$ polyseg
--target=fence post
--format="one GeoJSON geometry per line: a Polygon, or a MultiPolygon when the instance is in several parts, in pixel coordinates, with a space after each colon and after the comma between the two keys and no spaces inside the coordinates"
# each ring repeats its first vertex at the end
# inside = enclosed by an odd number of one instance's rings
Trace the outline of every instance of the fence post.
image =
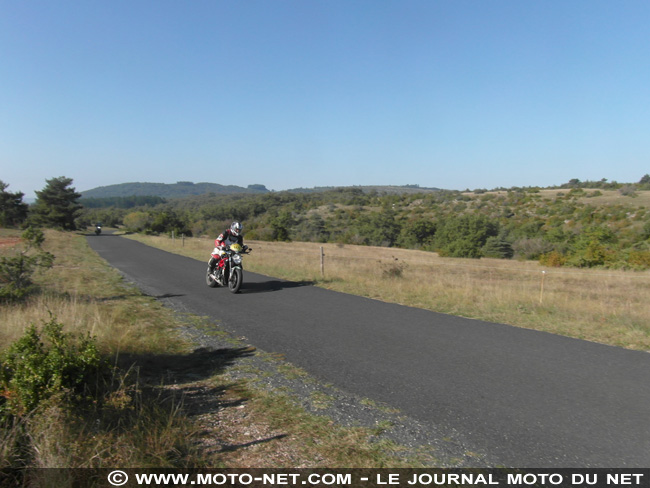
{"type": "Polygon", "coordinates": [[[181,234],[182,242],[182,247],[184,247],[185,235],[183,234],[185,233],[181,234]]]}
{"type": "Polygon", "coordinates": [[[320,265],[321,277],[324,277],[324,250],[323,246],[320,246],[320,265]]]}
{"type": "Polygon", "coordinates": [[[542,304],[543,302],[544,283],[545,276],[546,274],[546,270],[542,271],[542,276],[540,288],[540,294],[539,303],[542,304]]]}

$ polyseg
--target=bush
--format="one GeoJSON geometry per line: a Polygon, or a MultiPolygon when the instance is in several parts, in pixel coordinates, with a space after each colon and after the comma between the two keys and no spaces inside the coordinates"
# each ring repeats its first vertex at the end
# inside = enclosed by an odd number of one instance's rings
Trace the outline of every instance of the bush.
{"type": "Polygon", "coordinates": [[[404,262],[400,262],[397,257],[393,259],[395,260],[389,263],[382,264],[383,272],[383,277],[387,279],[394,279],[403,277],[403,272],[407,269],[408,265],[404,262]]]}
{"type": "Polygon", "coordinates": [[[369,245],[387,247],[392,247],[400,234],[400,225],[395,218],[395,212],[391,209],[381,209],[383,211],[360,216],[357,223],[355,230],[362,243],[369,245]]]}
{"type": "Polygon", "coordinates": [[[541,255],[539,259],[540,264],[544,266],[555,267],[560,267],[565,265],[567,260],[565,256],[560,253],[556,251],[552,251],[541,255]]]}
{"type": "Polygon", "coordinates": [[[624,196],[635,197],[637,197],[636,188],[632,185],[626,185],[619,189],[619,193],[624,196]]]}
{"type": "Polygon", "coordinates": [[[70,396],[72,400],[78,402],[84,399],[95,388],[105,366],[91,337],[76,338],[62,332],[63,326],[52,317],[44,326],[40,332],[32,323],[21,338],[10,346],[0,357],[0,417],[5,419],[26,414],[38,407],[41,403],[56,394],[61,393],[70,396]]]}
{"type": "Polygon", "coordinates": [[[123,220],[123,223],[128,230],[138,232],[142,231],[149,226],[152,220],[151,216],[148,212],[140,211],[134,211],[126,215],[123,220]]]}
{"type": "Polygon", "coordinates": [[[650,250],[634,250],[636,251],[631,251],[627,260],[628,264],[634,267],[645,269],[650,268],[650,250]]]}
{"type": "Polygon", "coordinates": [[[650,221],[649,221],[645,223],[641,232],[640,239],[643,240],[650,240],[650,221]]]}
{"type": "Polygon", "coordinates": [[[32,228],[28,228],[22,236],[27,243],[25,247],[17,256],[0,258],[0,301],[8,302],[13,301],[21,301],[36,289],[36,288],[31,278],[38,268],[45,269],[52,267],[54,256],[47,252],[43,251],[40,247],[44,240],[44,236],[41,230],[32,228]]]}
{"type": "Polygon", "coordinates": [[[578,267],[591,267],[608,265],[613,263],[617,258],[616,253],[613,248],[617,240],[616,236],[612,230],[603,226],[593,226],[588,228],[583,229],[570,249],[567,264],[578,267]]]}
{"type": "Polygon", "coordinates": [[[615,252],[599,242],[589,242],[586,246],[575,251],[569,256],[567,263],[573,266],[580,267],[591,267],[602,266],[613,263],[616,258],[615,252]]]}
{"type": "Polygon", "coordinates": [[[415,221],[407,223],[402,227],[400,235],[398,239],[398,244],[403,247],[410,248],[417,248],[431,244],[433,238],[436,232],[436,223],[427,219],[420,219],[415,221]]]}
{"type": "Polygon", "coordinates": [[[525,238],[519,239],[513,243],[513,249],[518,259],[539,259],[544,254],[551,252],[553,249],[554,245],[543,238],[538,237],[536,238],[525,238]]]}

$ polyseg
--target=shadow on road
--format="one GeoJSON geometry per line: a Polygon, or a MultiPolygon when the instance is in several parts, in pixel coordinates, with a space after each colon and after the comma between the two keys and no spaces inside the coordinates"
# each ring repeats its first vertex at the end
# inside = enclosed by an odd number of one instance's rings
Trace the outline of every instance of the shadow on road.
{"type": "Polygon", "coordinates": [[[284,289],[288,289],[314,285],[314,281],[299,281],[299,282],[275,280],[263,282],[245,282],[242,284],[241,293],[260,293],[280,291],[284,289]]]}
{"type": "Polygon", "coordinates": [[[157,295],[147,295],[150,296],[156,299],[163,299],[170,298],[187,296],[184,294],[179,294],[165,293],[167,294],[157,295]]]}
{"type": "Polygon", "coordinates": [[[164,384],[203,380],[224,372],[227,367],[233,364],[236,360],[254,355],[255,347],[248,347],[213,349],[201,348],[187,354],[135,354],[121,353],[117,360],[118,364],[125,370],[131,370],[137,367],[141,379],[151,379],[154,383],[158,383],[162,380],[164,384]]]}

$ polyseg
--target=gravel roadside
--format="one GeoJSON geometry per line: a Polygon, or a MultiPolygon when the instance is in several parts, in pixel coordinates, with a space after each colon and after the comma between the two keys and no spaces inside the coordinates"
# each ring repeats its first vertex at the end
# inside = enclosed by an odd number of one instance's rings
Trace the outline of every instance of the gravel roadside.
{"type": "MultiPolygon", "coordinates": [[[[462,440],[462,436],[457,432],[443,431],[435,426],[412,419],[393,408],[339,389],[329,384],[325,384],[277,355],[258,350],[243,337],[235,337],[217,324],[200,324],[180,318],[183,325],[180,329],[181,336],[195,346],[195,351],[201,353],[230,354],[226,351],[243,351],[247,353],[231,355],[224,373],[230,382],[243,381],[250,387],[274,394],[282,394],[311,414],[326,417],[341,427],[363,427],[372,432],[371,441],[390,440],[397,448],[390,454],[405,459],[412,459],[431,467],[487,467],[498,465],[484,453],[478,452],[462,440]]],[[[188,409],[204,417],[210,416],[210,407],[216,411],[220,408],[219,402],[210,402],[208,390],[187,399],[188,409]],[[192,402],[201,404],[202,408],[192,407],[192,402]]]]}

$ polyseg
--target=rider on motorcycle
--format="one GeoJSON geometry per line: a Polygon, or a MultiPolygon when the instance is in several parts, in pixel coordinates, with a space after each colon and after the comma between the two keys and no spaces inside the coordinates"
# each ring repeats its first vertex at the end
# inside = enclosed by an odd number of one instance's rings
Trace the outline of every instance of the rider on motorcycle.
{"type": "Polygon", "coordinates": [[[241,223],[237,221],[233,221],[231,226],[218,236],[215,241],[215,247],[211,255],[209,262],[210,275],[214,272],[214,268],[221,258],[226,247],[236,243],[244,247],[243,242],[243,238],[241,234],[243,228],[241,223]]]}

